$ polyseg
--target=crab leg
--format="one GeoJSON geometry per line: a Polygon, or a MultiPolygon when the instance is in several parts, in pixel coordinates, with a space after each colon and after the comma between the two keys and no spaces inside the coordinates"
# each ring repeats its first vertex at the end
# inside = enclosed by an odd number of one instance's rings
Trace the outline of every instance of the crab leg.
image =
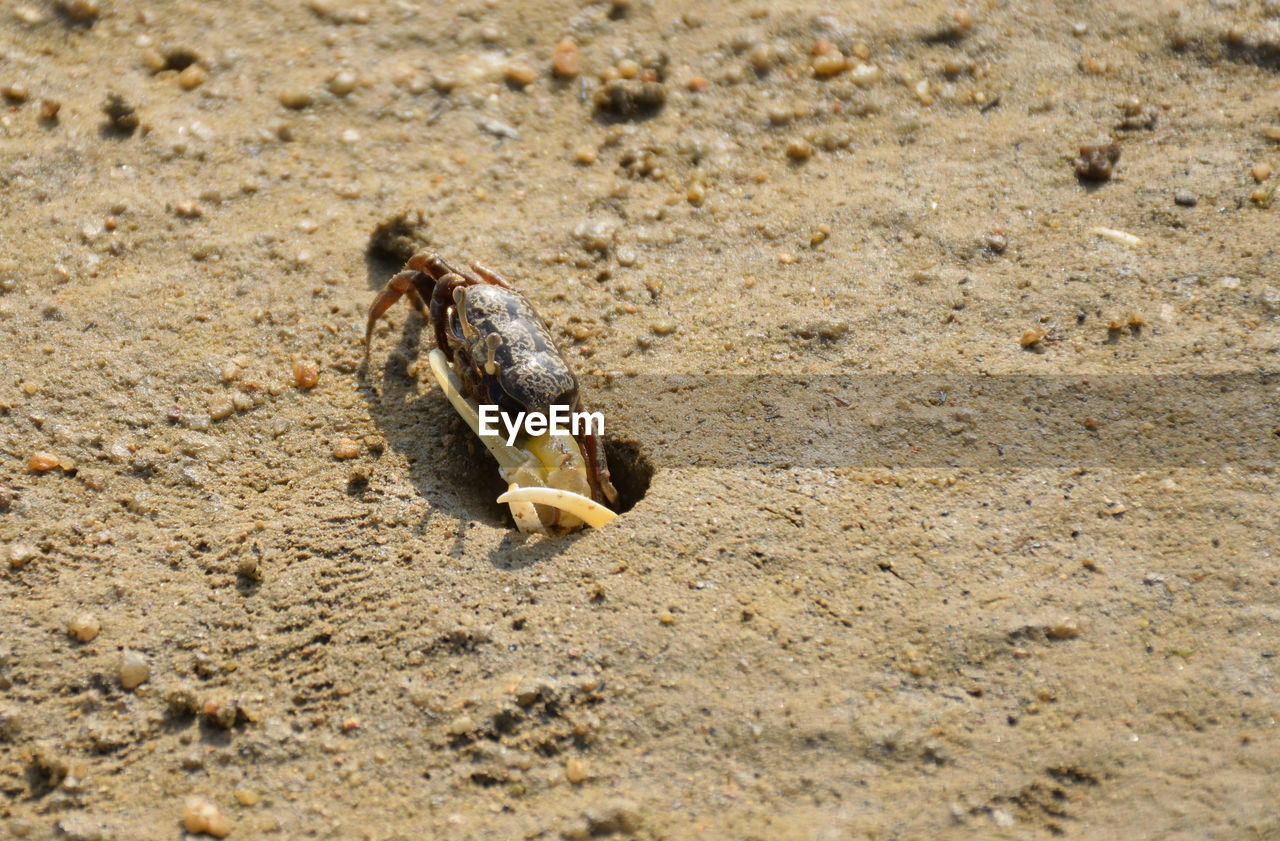
{"type": "Polygon", "coordinates": [[[461,384],[441,350],[432,349],[428,359],[431,370],[446,397],[457,412],[498,462],[501,476],[509,483],[509,490],[498,498],[498,502],[508,504],[519,530],[526,533],[535,532],[546,534],[546,529],[537,513],[535,505],[542,504],[563,511],[594,527],[602,526],[616,517],[615,513],[584,495],[563,489],[521,485],[520,480],[527,483],[540,482],[546,468],[539,470],[539,458],[533,452],[506,444],[499,435],[481,435],[478,412],[474,404],[461,393],[461,384]]]}

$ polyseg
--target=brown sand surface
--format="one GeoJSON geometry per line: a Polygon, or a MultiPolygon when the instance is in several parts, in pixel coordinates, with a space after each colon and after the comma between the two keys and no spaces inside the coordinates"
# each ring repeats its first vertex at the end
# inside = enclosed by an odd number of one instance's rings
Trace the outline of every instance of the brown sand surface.
{"type": "Polygon", "coordinates": [[[6,0],[0,14],[0,838],[175,839],[196,796],[232,838],[467,839],[1280,838],[1280,570],[1280,377],[1280,8],[1273,0],[1131,3],[505,2],[6,0]],[[544,316],[605,423],[627,511],[607,527],[558,538],[521,537],[500,505],[497,471],[426,374],[430,331],[401,303],[377,327],[366,364],[363,322],[374,293],[417,246],[505,272],[544,316]]]}

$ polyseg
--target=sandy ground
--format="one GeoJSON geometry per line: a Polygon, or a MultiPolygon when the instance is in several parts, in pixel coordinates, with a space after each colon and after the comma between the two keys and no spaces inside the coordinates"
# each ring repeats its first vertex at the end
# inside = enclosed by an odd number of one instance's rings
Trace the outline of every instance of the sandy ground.
{"type": "Polygon", "coordinates": [[[1280,838],[1277,543],[1279,209],[1270,201],[1280,167],[1280,9],[1273,0],[1142,4],[726,3],[124,2],[19,0],[0,4],[0,329],[0,837],[180,838],[186,799],[204,797],[234,838],[1280,838]],[[497,474],[422,370],[429,335],[406,305],[391,310],[363,364],[364,313],[407,249],[422,244],[508,273],[548,321],[605,422],[629,510],[607,528],[555,539],[521,538],[494,499],[497,474]],[[1121,148],[1108,180],[1078,179],[1072,159],[1100,134],[1121,148]],[[570,36],[581,75],[553,76],[552,49],[570,36]],[[316,387],[298,388],[293,368],[316,363],[316,387]]]}

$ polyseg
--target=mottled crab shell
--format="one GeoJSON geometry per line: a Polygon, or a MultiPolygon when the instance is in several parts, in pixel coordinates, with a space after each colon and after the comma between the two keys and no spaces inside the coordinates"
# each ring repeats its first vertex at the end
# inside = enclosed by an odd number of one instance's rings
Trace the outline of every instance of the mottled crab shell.
{"type": "Polygon", "coordinates": [[[525,298],[512,290],[494,285],[472,285],[465,287],[465,322],[472,329],[467,338],[468,349],[474,362],[482,368],[492,361],[498,382],[504,392],[528,411],[545,411],[553,404],[576,407],[578,386],[575,376],[553,342],[548,328],[525,298]],[[501,338],[494,348],[488,339],[492,334],[501,338]]]}

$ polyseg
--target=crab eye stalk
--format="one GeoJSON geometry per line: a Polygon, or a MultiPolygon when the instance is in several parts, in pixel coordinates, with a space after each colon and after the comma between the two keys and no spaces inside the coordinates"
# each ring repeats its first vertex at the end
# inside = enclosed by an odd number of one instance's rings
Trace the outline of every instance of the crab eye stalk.
{"type": "Polygon", "coordinates": [[[496,376],[498,370],[496,362],[496,350],[502,343],[502,337],[497,333],[491,333],[486,336],[485,345],[487,352],[487,359],[484,365],[486,374],[492,376],[496,376]]]}

